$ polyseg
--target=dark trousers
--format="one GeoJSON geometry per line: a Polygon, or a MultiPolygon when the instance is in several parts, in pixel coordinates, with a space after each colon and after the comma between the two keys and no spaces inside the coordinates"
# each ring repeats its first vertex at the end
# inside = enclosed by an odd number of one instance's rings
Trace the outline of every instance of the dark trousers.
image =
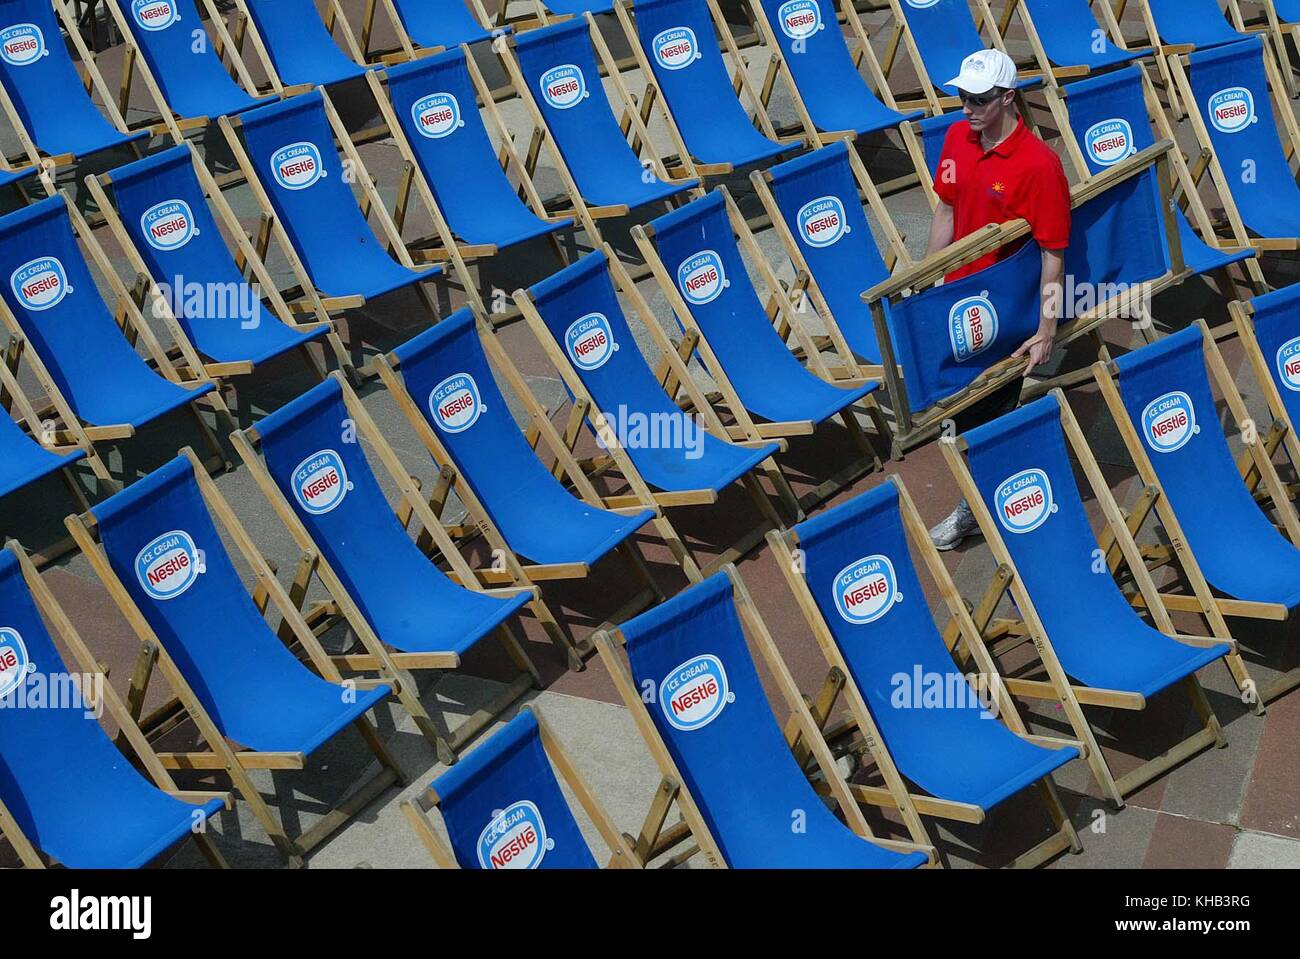
{"type": "Polygon", "coordinates": [[[1018,408],[1023,379],[1017,378],[984,397],[969,407],[954,415],[953,419],[959,435],[993,420],[1018,408]]]}

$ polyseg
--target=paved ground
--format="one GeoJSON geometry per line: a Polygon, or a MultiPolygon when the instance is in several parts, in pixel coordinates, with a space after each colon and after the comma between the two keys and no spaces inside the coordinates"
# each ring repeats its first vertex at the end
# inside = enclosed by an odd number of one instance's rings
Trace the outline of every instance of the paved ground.
{"type": "MultiPolygon", "coordinates": [[[[1300,693],[1275,702],[1263,720],[1244,710],[1225,669],[1212,667],[1202,676],[1231,745],[1203,753],[1133,796],[1123,812],[1107,812],[1082,762],[1066,767],[1057,778],[1086,850],[1056,863],[1059,868],[1158,867],[1279,867],[1300,865],[1300,693]]],[[[544,673],[545,689],[526,698],[542,708],[619,827],[635,833],[659,777],[601,663],[594,659],[583,673],[567,672],[533,620],[524,621],[528,648],[544,673]]],[[[397,806],[440,772],[435,755],[400,709],[379,711],[382,730],[412,784],[385,793],[308,859],[311,867],[429,866],[397,806]]],[[[314,821],[367,772],[363,744],[350,732],[312,757],[305,772],[256,775],[259,787],[295,832],[314,821]]],[[[81,556],[53,564],[44,575],[120,689],[130,674],[138,643],[81,556]]],[[[745,555],[739,566],[802,690],[813,694],[826,670],[766,548],[745,555]]],[[[1012,799],[981,828],[939,826],[933,832],[952,865],[998,865],[1033,843],[1047,828],[1042,812],[1012,799]]],[[[1190,710],[1180,696],[1161,696],[1137,716],[1090,709],[1116,770],[1123,772],[1187,734],[1190,710]]],[[[454,724],[494,694],[510,673],[501,655],[475,651],[458,673],[424,677],[424,703],[454,724]]],[[[601,565],[586,582],[546,587],[546,597],[576,637],[583,636],[628,598],[630,590],[616,562],[601,565]]],[[[343,339],[361,356],[398,344],[425,325],[416,297],[403,293],[384,298],[343,319],[343,339]]],[[[0,529],[37,549],[57,539],[70,500],[53,480],[8,499],[0,509],[0,529]]],[[[298,553],[243,468],[218,477],[217,484],[287,582],[298,553]]],[[[757,517],[744,495],[726,494],[714,508],[682,510],[673,520],[704,557],[719,552],[751,528],[757,517]]],[[[235,388],[230,399],[241,423],[250,423],[312,383],[299,362],[289,359],[269,364],[235,388]]],[[[1093,389],[1079,388],[1069,398],[1121,502],[1130,499],[1132,469],[1093,389]]],[[[150,428],[108,458],[112,470],[134,477],[158,466],[184,444],[199,442],[191,422],[178,415],[150,428]]],[[[930,445],[887,467],[903,476],[929,523],[945,515],[957,494],[937,449],[930,445]]],[[[217,823],[219,846],[236,866],[277,866],[279,858],[241,803],[217,823]]],[[[550,249],[540,241],[500,256],[479,272],[484,290],[512,290],[544,277],[556,267],[550,249]]],[[[372,383],[363,391],[366,405],[407,468],[427,484],[433,479],[429,460],[384,391],[372,383]]],[[[543,402],[561,418],[567,405],[566,392],[520,324],[501,333],[505,346],[543,402]]],[[[1251,668],[1262,681],[1297,661],[1294,623],[1266,632],[1236,623],[1251,668]]],[[[1223,305],[1209,285],[1195,280],[1156,301],[1156,318],[1163,329],[1179,328],[1197,317],[1222,320],[1223,305]]],[[[789,458],[796,474],[827,475],[846,452],[845,437],[830,433],[794,443],[789,458]]],[[[975,601],[994,568],[985,544],[979,540],[944,558],[965,596],[975,601]]],[[[929,212],[918,189],[888,198],[889,210],[915,254],[923,247],[929,212]]],[[[362,148],[363,157],[386,199],[394,195],[400,163],[393,144],[381,141],[362,148]]],[[[863,155],[878,181],[898,174],[906,161],[883,136],[868,144],[863,155]]],[[[641,544],[660,586],[673,593],[685,583],[656,538],[644,537],[641,544]]],[[[369,124],[366,90],[353,88],[337,97],[352,129],[369,124]]],[[[625,257],[633,258],[626,222],[611,223],[606,236],[625,257]]],[[[242,185],[228,194],[250,228],[255,217],[253,201],[242,185]]],[[[1105,333],[1116,352],[1134,345],[1134,331],[1115,323],[1105,333]]],[[[1059,714],[1049,708],[1031,715],[1039,732],[1063,732],[1059,714]]],[[[1269,261],[1270,277],[1279,284],[1296,280],[1296,262],[1269,261]]],[[[673,323],[662,297],[649,282],[642,284],[660,324],[673,323]]],[[[557,193],[557,179],[545,156],[537,180],[544,195],[557,193]]],[[[734,176],[726,182],[751,214],[754,206],[746,179],[734,176]]],[[[778,123],[793,120],[788,99],[778,91],[772,111],[778,123]]],[[[508,103],[502,108],[518,137],[526,130],[521,110],[508,103]]],[[[770,231],[758,239],[770,261],[785,265],[770,231]]],[[[462,300],[457,291],[441,286],[438,295],[444,315],[462,300]]],[[[839,495],[842,500],[882,482],[878,472],[839,495]]],[[[199,864],[197,854],[185,848],[169,863],[176,868],[199,864]]],[[[218,169],[228,161],[220,144],[202,144],[218,169]]],[[[1064,370],[1090,361],[1084,350],[1059,358],[1064,370]]],[[[1231,342],[1225,348],[1233,370],[1242,370],[1242,355],[1231,342]]],[[[111,50],[103,58],[112,84],[120,60],[111,50]]],[[[167,696],[160,679],[150,691],[149,709],[167,696]]],[[[1255,390],[1241,377],[1254,412],[1263,411],[1255,390]]],[[[495,64],[480,55],[494,85],[502,81],[495,64]]],[[[408,226],[410,237],[428,230],[418,215],[408,226]]],[[[340,629],[325,638],[332,647],[349,642],[340,629]]],[[[1025,54],[1024,38],[1012,33],[1013,53],[1025,54]]],[[[564,240],[572,252],[589,244],[581,237],[564,240]]],[[[142,116],[147,106],[137,95],[131,117],[142,116]]],[[[271,266],[283,277],[284,259],[277,252],[271,266]]],[[[757,50],[749,56],[753,70],[766,61],[757,50]]],[[[124,261],[101,230],[120,271],[124,261]]],[[[907,89],[910,77],[901,69],[896,89],[907,89]]],[[[182,727],[170,738],[184,742],[192,732],[182,727]]],[[[343,7],[355,15],[361,0],[346,0],[343,7]]],[[[654,349],[640,327],[641,348],[654,349]]],[[[185,783],[219,782],[192,776],[185,783]]],[[[926,598],[938,607],[931,583],[926,598]]]]}

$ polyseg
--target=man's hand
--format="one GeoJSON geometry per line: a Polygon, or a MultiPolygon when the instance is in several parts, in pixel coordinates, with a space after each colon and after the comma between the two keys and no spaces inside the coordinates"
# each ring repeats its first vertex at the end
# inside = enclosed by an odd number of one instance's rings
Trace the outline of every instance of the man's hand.
{"type": "Polygon", "coordinates": [[[1053,351],[1057,325],[1053,322],[1050,326],[1042,325],[1034,336],[1024,342],[1014,353],[1013,357],[1028,356],[1028,364],[1025,371],[1025,375],[1031,373],[1036,366],[1041,365],[1049,359],[1053,351]]]}

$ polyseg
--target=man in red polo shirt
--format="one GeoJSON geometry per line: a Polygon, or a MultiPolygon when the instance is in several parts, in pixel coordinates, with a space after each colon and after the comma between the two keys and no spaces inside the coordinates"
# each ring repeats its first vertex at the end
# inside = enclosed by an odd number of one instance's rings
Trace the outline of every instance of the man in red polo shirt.
{"type": "MultiPolygon", "coordinates": [[[[1027,357],[1026,374],[1047,360],[1052,352],[1061,306],[1061,284],[1070,228],[1070,189],[1058,156],[1028,129],[1014,106],[1017,71],[1012,59],[997,49],[976,52],[964,60],[960,74],[946,85],[958,89],[966,119],[953,125],[947,134],[935,179],[935,191],[939,200],[931,226],[927,256],[991,223],[1025,219],[1042,252],[1040,279],[1040,318],[1037,332],[1012,354],[1027,357]]],[[[954,416],[957,432],[965,432],[1017,407],[1022,383],[1017,379],[954,416]]],[[[953,549],[978,526],[964,499],[947,518],[929,531],[936,546],[943,551],[953,549]]],[[[947,275],[950,281],[974,273],[1017,252],[1027,239],[1004,246],[947,275]]]]}

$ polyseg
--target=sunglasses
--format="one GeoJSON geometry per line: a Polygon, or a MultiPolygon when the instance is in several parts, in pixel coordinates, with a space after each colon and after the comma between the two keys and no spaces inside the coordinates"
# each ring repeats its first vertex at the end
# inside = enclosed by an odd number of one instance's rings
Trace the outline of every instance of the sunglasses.
{"type": "Polygon", "coordinates": [[[959,98],[962,104],[977,108],[983,107],[1000,98],[1002,94],[998,90],[981,95],[973,95],[963,92],[959,92],[959,98]]]}

